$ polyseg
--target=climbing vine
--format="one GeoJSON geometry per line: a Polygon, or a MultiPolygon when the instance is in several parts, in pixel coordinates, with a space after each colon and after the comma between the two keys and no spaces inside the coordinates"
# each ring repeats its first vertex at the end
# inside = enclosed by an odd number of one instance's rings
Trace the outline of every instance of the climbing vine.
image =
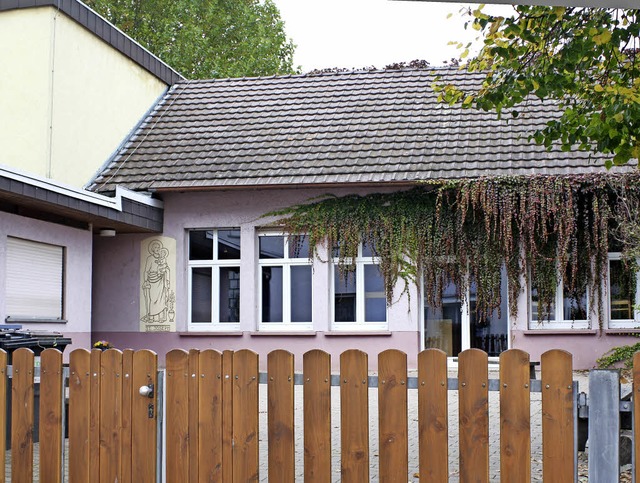
{"type": "Polygon", "coordinates": [[[455,282],[463,297],[472,282],[476,285],[476,311],[481,318],[500,308],[501,299],[500,284],[502,267],[506,267],[511,314],[517,314],[517,298],[526,279],[537,291],[539,321],[548,319],[554,303],[558,278],[562,278],[565,294],[578,306],[586,292],[602,320],[603,302],[600,292],[607,273],[610,225],[614,224],[622,187],[635,190],[640,187],[640,177],[634,173],[624,174],[594,174],[555,176],[498,177],[421,183],[417,187],[403,191],[339,197],[329,196],[269,214],[278,216],[277,224],[290,233],[307,235],[317,257],[319,247],[338,247],[338,266],[343,273],[354,270],[359,242],[367,243],[379,259],[388,303],[392,303],[393,291],[398,279],[417,284],[422,276],[426,304],[439,306],[447,281],[455,282]]]}

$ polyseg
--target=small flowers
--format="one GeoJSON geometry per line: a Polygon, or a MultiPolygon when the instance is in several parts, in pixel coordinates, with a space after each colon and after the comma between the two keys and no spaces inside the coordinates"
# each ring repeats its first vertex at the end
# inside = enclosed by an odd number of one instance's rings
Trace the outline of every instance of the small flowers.
{"type": "Polygon", "coordinates": [[[104,351],[108,349],[113,348],[113,346],[109,341],[103,340],[99,340],[101,341],[98,341],[93,344],[93,348],[99,349],[104,351]]]}

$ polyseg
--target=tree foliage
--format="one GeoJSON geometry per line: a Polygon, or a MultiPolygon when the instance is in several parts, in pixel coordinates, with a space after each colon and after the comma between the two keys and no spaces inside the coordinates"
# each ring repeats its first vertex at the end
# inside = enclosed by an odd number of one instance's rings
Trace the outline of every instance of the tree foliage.
{"type": "Polygon", "coordinates": [[[640,157],[640,10],[597,9],[592,8],[530,6],[516,6],[512,17],[486,15],[481,8],[470,12],[472,18],[467,24],[484,35],[484,45],[479,54],[464,66],[468,71],[486,71],[486,78],[479,92],[466,92],[453,85],[440,85],[441,98],[450,103],[517,116],[531,96],[549,100],[559,106],[561,117],[549,122],[546,127],[530,134],[536,142],[550,148],[553,143],[559,143],[566,150],[578,148],[611,155],[608,166],[625,164],[640,157]]]}
{"type": "Polygon", "coordinates": [[[207,78],[257,76],[294,73],[293,61],[294,45],[286,35],[279,11],[272,0],[85,0],[89,6],[167,63],[188,78],[207,78]]]}

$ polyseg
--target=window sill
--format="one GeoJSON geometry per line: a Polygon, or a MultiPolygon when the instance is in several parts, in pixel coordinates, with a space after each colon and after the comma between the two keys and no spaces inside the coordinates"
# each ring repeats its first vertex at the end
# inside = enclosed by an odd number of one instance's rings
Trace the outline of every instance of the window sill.
{"type": "Polygon", "coordinates": [[[530,329],[523,331],[524,335],[594,335],[599,332],[595,329],[552,329],[530,329]]]}
{"type": "Polygon", "coordinates": [[[381,330],[373,331],[362,330],[360,331],[345,331],[336,330],[324,333],[325,336],[329,337],[352,336],[391,336],[393,332],[389,331],[379,331],[381,330]]]}
{"type": "Polygon", "coordinates": [[[177,332],[179,337],[211,337],[230,336],[241,337],[244,333],[241,331],[223,331],[220,330],[216,331],[197,331],[177,332]]]}
{"type": "Polygon", "coordinates": [[[261,331],[251,332],[250,335],[251,337],[270,336],[277,336],[294,337],[298,336],[303,337],[315,337],[318,333],[315,331],[282,331],[266,330],[261,331]]]}
{"type": "Polygon", "coordinates": [[[8,324],[16,324],[35,323],[58,324],[66,324],[68,320],[64,319],[51,318],[43,317],[10,317],[6,317],[5,322],[8,324]]]}
{"type": "Polygon", "coordinates": [[[614,328],[604,329],[603,332],[608,335],[622,335],[620,336],[629,335],[638,335],[640,332],[640,328],[637,326],[627,328],[614,328]]]}

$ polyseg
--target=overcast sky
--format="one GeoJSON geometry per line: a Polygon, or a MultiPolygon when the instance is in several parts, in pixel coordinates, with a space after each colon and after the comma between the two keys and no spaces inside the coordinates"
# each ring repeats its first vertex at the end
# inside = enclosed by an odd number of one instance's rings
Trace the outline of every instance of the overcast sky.
{"type": "MultiPolygon", "coordinates": [[[[469,42],[478,37],[478,31],[463,29],[464,20],[459,12],[470,5],[460,4],[386,0],[273,0],[280,10],[288,34],[297,45],[295,61],[304,72],[317,68],[334,67],[358,68],[372,65],[381,68],[388,64],[417,59],[427,60],[433,65],[442,65],[444,61],[459,55],[454,46],[448,45],[450,41],[469,42]]],[[[512,7],[491,6],[492,12],[499,8],[508,13],[512,7]]]]}

